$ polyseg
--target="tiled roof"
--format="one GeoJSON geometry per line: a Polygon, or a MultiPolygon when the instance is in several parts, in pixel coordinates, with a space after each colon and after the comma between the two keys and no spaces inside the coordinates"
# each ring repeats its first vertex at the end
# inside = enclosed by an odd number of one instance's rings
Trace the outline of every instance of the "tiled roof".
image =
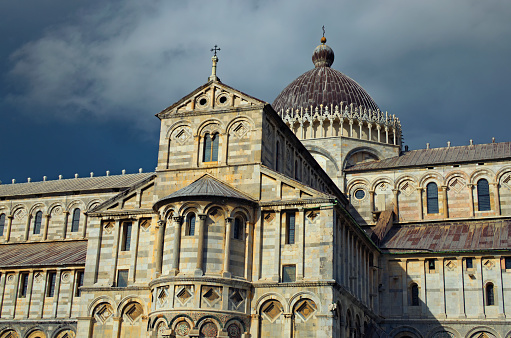
{"type": "Polygon", "coordinates": [[[271,106],[278,112],[287,109],[310,108],[312,106],[316,107],[322,104],[330,107],[331,103],[333,106],[340,105],[343,101],[348,107],[352,102],[355,107],[361,106],[376,111],[379,109],[376,103],[370,96],[357,82],[340,72],[329,67],[317,67],[301,75],[284,89],[277,97],[271,106]]]}
{"type": "Polygon", "coordinates": [[[86,191],[110,189],[120,189],[129,187],[154,175],[154,173],[139,173],[135,174],[117,175],[111,176],[93,177],[69,179],[35,182],[26,183],[6,184],[0,185],[0,197],[8,197],[32,195],[61,193],[71,191],[86,191]]]}
{"type": "Polygon", "coordinates": [[[474,220],[426,223],[391,228],[387,234],[380,247],[394,252],[405,251],[456,251],[479,250],[493,250],[498,249],[511,250],[511,219],[496,219],[482,220],[474,220]]]}
{"type": "Polygon", "coordinates": [[[170,202],[171,200],[191,198],[202,197],[216,197],[227,198],[250,201],[255,203],[254,199],[240,192],[223,182],[207,174],[206,174],[201,177],[187,186],[159,200],[156,204],[157,206],[163,202],[170,202]]]}
{"type": "Polygon", "coordinates": [[[21,266],[25,267],[40,266],[57,266],[84,265],[85,263],[87,248],[87,241],[82,240],[78,241],[74,241],[31,243],[21,243],[0,245],[0,268],[21,266]]]}
{"type": "Polygon", "coordinates": [[[495,143],[439,148],[415,150],[409,151],[399,156],[377,161],[361,163],[346,169],[347,172],[358,171],[374,170],[392,168],[422,166],[466,162],[481,162],[485,161],[511,158],[511,142],[502,142],[500,143],[495,143]]]}

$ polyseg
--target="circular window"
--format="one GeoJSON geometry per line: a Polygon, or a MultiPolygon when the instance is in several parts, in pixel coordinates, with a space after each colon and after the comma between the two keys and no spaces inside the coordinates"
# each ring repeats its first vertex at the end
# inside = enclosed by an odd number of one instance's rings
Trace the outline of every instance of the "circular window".
{"type": "Polygon", "coordinates": [[[360,189],[356,191],[354,195],[356,199],[360,200],[364,198],[365,197],[365,193],[364,190],[360,189]]]}
{"type": "Polygon", "coordinates": [[[219,103],[221,104],[225,104],[227,101],[227,97],[225,96],[220,96],[219,99],[219,103]]]}
{"type": "Polygon", "coordinates": [[[203,98],[199,100],[199,105],[204,106],[207,104],[207,99],[205,98],[203,98]]]}

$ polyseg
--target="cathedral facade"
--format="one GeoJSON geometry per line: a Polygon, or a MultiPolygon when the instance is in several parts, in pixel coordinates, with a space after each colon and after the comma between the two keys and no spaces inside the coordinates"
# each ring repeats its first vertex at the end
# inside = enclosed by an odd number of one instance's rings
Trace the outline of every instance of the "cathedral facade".
{"type": "Polygon", "coordinates": [[[156,115],[161,125],[156,172],[67,179],[0,185],[0,337],[231,337],[312,337],[511,338],[511,142],[403,151],[400,119],[381,110],[367,92],[351,78],[331,68],[335,56],[324,37],[312,56],[314,68],[295,79],[271,105],[222,83],[216,74],[218,58],[214,55],[212,73],[207,83],[156,115]]]}

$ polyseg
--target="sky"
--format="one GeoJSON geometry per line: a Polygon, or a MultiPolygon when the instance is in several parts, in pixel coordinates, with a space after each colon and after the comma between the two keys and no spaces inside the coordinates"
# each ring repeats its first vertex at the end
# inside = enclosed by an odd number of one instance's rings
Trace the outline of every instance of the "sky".
{"type": "Polygon", "coordinates": [[[91,175],[120,174],[123,169],[128,173],[154,171],[157,160],[159,121],[154,115],[205,83],[211,72],[211,49],[215,44],[221,48],[217,73],[223,83],[269,103],[293,80],[313,67],[311,56],[322,35],[322,25],[326,30],[327,43],[335,52],[334,68],[354,79],[372,96],[381,109],[399,117],[403,126],[404,143],[412,149],[424,148],[429,141],[432,147],[467,145],[471,138],[476,143],[511,141],[508,130],[511,122],[508,96],[511,92],[511,4],[508,0],[420,0],[311,1],[293,0],[212,1],[136,0],[26,0],[20,1],[0,0],[0,37],[0,181],[7,185],[13,178],[18,182],[41,181],[44,175],[52,179],[91,175]]]}

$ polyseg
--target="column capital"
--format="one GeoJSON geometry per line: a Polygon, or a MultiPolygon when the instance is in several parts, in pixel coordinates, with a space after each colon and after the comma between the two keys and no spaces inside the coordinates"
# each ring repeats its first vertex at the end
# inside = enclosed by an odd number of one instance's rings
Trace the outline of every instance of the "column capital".
{"type": "Polygon", "coordinates": [[[291,318],[293,317],[293,313],[285,313],[283,314],[286,319],[291,318]]]}
{"type": "Polygon", "coordinates": [[[489,185],[496,186],[498,186],[498,182],[489,182],[489,185]]]}
{"type": "Polygon", "coordinates": [[[199,219],[201,220],[205,220],[207,218],[207,214],[201,214],[203,213],[199,214],[198,215],[199,219]]]}
{"type": "Polygon", "coordinates": [[[166,224],[166,221],[164,220],[158,220],[157,223],[157,228],[162,227],[166,224]]]}
{"type": "Polygon", "coordinates": [[[234,218],[232,217],[226,217],[225,220],[226,222],[231,224],[234,220],[234,218]]]}
{"type": "Polygon", "coordinates": [[[51,214],[47,214],[44,216],[48,219],[52,218],[51,217],[51,214]]]}
{"type": "Polygon", "coordinates": [[[176,216],[172,217],[172,218],[175,223],[179,223],[180,224],[182,222],[183,218],[182,216],[176,216]]]}
{"type": "Polygon", "coordinates": [[[440,186],[442,190],[446,191],[448,187],[446,186],[448,185],[443,185],[441,186],[440,186]]]}
{"type": "Polygon", "coordinates": [[[467,183],[467,187],[471,189],[475,186],[474,185],[473,183],[467,183]]]}
{"type": "Polygon", "coordinates": [[[11,220],[14,218],[14,215],[8,215],[7,218],[11,220]]]}
{"type": "Polygon", "coordinates": [[[420,186],[416,188],[416,190],[421,191],[422,191],[426,188],[422,187],[420,187],[420,186]]]}

